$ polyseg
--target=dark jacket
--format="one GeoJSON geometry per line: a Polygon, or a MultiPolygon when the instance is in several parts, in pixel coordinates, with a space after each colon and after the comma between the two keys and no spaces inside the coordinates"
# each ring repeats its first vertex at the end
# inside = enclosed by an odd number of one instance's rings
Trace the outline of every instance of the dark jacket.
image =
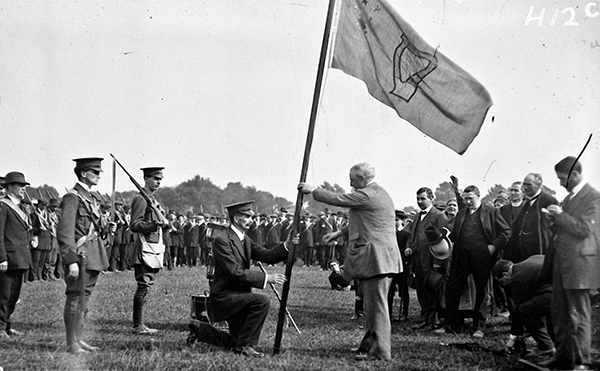
{"type": "MultiPolygon", "coordinates": [[[[30,232],[31,226],[29,222],[23,219],[9,206],[0,201],[0,262],[8,261],[8,269],[28,269],[31,263],[31,256],[29,243],[30,241],[30,232]]],[[[24,211],[22,215],[27,215],[24,211]]]]}
{"type": "Polygon", "coordinates": [[[85,255],[87,264],[86,269],[94,271],[102,271],[108,267],[108,261],[107,254],[100,235],[106,232],[106,226],[101,225],[101,218],[96,205],[100,203],[83,187],[78,183],[62,198],[61,209],[61,215],[57,229],[57,236],[61,257],[63,264],[68,265],[79,260],[78,253],[83,252],[85,255]],[[94,231],[93,235],[86,243],[81,246],[77,246],[78,241],[89,234],[90,229],[93,225],[94,231]]]}
{"type": "MultiPolygon", "coordinates": [[[[511,229],[501,215],[499,209],[498,209],[486,204],[481,204],[480,209],[480,216],[483,229],[483,234],[488,244],[494,244],[497,253],[504,248],[509,238],[511,229]]],[[[461,248],[460,234],[466,216],[470,209],[466,207],[459,211],[455,219],[453,229],[450,238],[454,243],[454,247],[452,257],[453,260],[459,257],[461,248]]]]}

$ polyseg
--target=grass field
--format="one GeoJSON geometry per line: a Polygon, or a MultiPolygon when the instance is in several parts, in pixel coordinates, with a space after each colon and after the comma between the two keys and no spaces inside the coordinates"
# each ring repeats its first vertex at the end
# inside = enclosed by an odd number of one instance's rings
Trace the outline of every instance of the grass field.
{"type": "MultiPolygon", "coordinates": [[[[5,370],[152,370],[395,370],[513,370],[515,359],[489,350],[501,351],[510,326],[504,321],[496,319],[489,320],[488,335],[476,342],[483,347],[476,349],[462,349],[453,345],[474,341],[467,335],[439,335],[411,330],[411,323],[392,323],[392,361],[355,362],[350,348],[357,346],[363,334],[360,323],[351,320],[354,298],[353,291],[330,291],[327,279],[328,273],[316,268],[304,268],[294,267],[288,307],[303,334],[298,335],[292,326],[285,327],[281,355],[271,356],[279,306],[275,296],[269,289],[263,292],[271,298],[272,307],[261,337],[259,348],[268,355],[262,359],[250,359],[202,344],[192,347],[186,346],[187,326],[190,316],[190,295],[204,292],[208,287],[204,268],[179,268],[172,271],[162,271],[148,296],[145,308],[145,324],[161,330],[155,337],[133,335],[131,325],[132,299],[135,288],[133,272],[114,273],[102,275],[90,302],[85,332],[89,343],[103,348],[100,352],[76,356],[66,353],[62,310],[64,302],[64,285],[63,281],[31,283],[24,285],[20,302],[13,317],[13,327],[26,334],[0,343],[0,366],[5,370]]],[[[598,324],[599,310],[595,308],[594,346],[598,349],[600,332],[598,324]]],[[[412,320],[417,321],[418,303],[413,299],[411,306],[412,320]]],[[[279,266],[266,269],[283,273],[284,268],[279,266]]]]}

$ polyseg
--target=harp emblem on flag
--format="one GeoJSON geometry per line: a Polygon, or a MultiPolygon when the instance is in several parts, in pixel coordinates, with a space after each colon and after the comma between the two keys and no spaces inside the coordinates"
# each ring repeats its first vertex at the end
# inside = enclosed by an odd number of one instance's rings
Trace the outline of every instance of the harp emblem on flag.
{"type": "Polygon", "coordinates": [[[390,93],[408,102],[414,95],[420,83],[422,83],[426,76],[432,72],[437,66],[437,59],[435,55],[419,50],[409,41],[405,34],[401,35],[402,41],[395,50],[393,62],[393,71],[394,85],[393,89],[390,93]]]}

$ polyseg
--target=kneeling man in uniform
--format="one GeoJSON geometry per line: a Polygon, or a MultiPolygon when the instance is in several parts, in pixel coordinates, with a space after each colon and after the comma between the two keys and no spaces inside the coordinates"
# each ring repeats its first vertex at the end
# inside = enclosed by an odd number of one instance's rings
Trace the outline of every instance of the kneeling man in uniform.
{"type": "Polygon", "coordinates": [[[196,333],[197,340],[230,349],[239,354],[250,357],[263,357],[264,354],[256,350],[261,331],[269,311],[270,301],[266,296],[251,292],[253,288],[265,289],[269,283],[282,284],[287,280],[284,274],[267,274],[255,269],[250,269],[252,259],[271,264],[279,262],[287,258],[288,250],[283,242],[270,249],[261,247],[249,238],[246,233],[251,224],[254,213],[251,207],[254,201],[245,201],[226,206],[231,225],[214,239],[213,250],[215,262],[215,274],[210,283],[210,303],[214,322],[227,321],[229,328],[229,333],[219,330],[205,322],[195,321],[190,324],[190,329],[196,333]]]}

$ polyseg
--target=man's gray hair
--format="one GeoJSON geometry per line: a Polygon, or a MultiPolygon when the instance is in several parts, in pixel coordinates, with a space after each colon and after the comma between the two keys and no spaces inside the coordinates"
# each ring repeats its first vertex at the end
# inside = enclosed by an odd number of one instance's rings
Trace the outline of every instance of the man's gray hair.
{"type": "Polygon", "coordinates": [[[363,177],[363,179],[371,179],[375,177],[375,170],[370,164],[366,163],[360,163],[355,165],[351,168],[351,172],[352,172],[363,177]]]}

